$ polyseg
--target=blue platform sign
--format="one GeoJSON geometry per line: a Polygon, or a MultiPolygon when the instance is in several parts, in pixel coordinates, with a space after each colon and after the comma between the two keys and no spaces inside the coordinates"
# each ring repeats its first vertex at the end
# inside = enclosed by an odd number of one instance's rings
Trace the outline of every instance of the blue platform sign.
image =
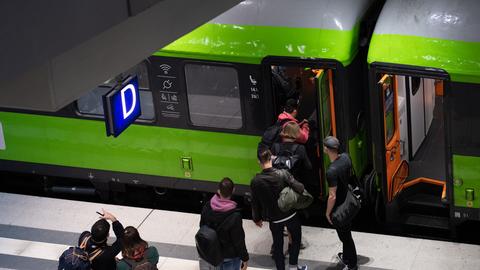
{"type": "Polygon", "coordinates": [[[141,114],[140,96],[138,86],[138,80],[136,76],[127,78],[119,87],[115,87],[103,97],[103,98],[107,136],[112,136],[116,137],[121,134],[124,130],[138,118],[141,114]]]}

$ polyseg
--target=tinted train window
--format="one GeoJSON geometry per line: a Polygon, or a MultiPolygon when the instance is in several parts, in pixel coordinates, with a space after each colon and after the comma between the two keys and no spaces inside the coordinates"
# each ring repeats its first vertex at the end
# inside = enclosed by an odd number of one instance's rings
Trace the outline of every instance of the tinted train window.
{"type": "Polygon", "coordinates": [[[120,81],[130,75],[137,75],[139,83],[140,95],[140,100],[142,113],[139,118],[142,120],[155,120],[155,115],[152,94],[149,89],[148,74],[145,63],[141,63],[127,71],[115,77],[108,80],[103,84],[94,89],[84,96],[77,100],[78,112],[87,116],[100,117],[104,117],[102,96],[108,92],[110,88],[114,86],[116,81],[120,81]]]}
{"type": "Polygon", "coordinates": [[[388,144],[392,138],[394,134],[395,129],[394,106],[394,92],[390,84],[386,90],[385,88],[384,97],[385,114],[386,134],[386,141],[388,144]]]}
{"type": "Polygon", "coordinates": [[[234,68],[221,66],[217,66],[194,64],[185,65],[186,84],[190,119],[192,124],[196,126],[211,127],[231,129],[238,129],[242,127],[242,117],[238,76],[237,72],[234,68]]]}
{"type": "Polygon", "coordinates": [[[422,81],[423,80],[419,77],[411,77],[411,91],[413,96],[415,96],[419,89],[420,89],[420,85],[422,81]]]}
{"type": "Polygon", "coordinates": [[[323,122],[323,128],[324,134],[325,136],[330,135],[331,135],[331,117],[330,90],[329,81],[330,79],[328,75],[328,71],[325,71],[325,73],[322,78],[321,85],[321,98],[322,98],[321,102],[323,122]]]}
{"type": "Polygon", "coordinates": [[[447,113],[450,115],[452,151],[455,154],[473,156],[480,156],[480,110],[477,102],[480,100],[480,85],[476,84],[458,83],[452,83],[451,90],[449,95],[450,101],[450,107],[447,113]]]}
{"type": "Polygon", "coordinates": [[[77,104],[79,112],[83,114],[92,115],[104,115],[102,96],[107,93],[110,89],[111,88],[105,87],[98,87],[93,90],[79,99],[78,98],[77,104]]]}

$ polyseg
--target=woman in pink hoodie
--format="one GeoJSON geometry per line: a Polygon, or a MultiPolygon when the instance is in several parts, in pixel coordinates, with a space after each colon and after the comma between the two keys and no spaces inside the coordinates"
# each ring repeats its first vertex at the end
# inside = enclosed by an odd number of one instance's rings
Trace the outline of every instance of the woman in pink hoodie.
{"type": "Polygon", "coordinates": [[[288,122],[294,122],[300,125],[300,131],[296,140],[296,142],[303,144],[307,142],[309,135],[309,131],[310,131],[309,127],[308,120],[305,119],[300,122],[296,119],[296,117],[298,113],[298,101],[294,99],[288,99],[285,106],[284,110],[278,117],[278,121],[280,121],[284,123],[285,126],[288,122]]]}

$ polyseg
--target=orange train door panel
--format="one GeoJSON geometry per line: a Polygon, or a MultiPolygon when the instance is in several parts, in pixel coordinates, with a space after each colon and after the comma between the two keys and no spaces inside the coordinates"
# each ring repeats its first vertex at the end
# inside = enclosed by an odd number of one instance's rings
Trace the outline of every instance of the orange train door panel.
{"type": "Polygon", "coordinates": [[[389,203],[393,198],[393,181],[394,175],[399,167],[401,162],[400,151],[400,138],[399,123],[397,99],[398,97],[396,81],[392,75],[385,74],[378,83],[379,88],[382,92],[383,102],[384,136],[385,140],[385,150],[386,170],[388,193],[387,191],[389,203]]]}

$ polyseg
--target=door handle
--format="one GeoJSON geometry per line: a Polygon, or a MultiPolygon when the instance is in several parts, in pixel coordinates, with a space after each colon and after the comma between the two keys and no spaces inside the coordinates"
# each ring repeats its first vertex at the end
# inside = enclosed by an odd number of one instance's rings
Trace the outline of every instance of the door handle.
{"type": "Polygon", "coordinates": [[[395,159],[396,148],[392,148],[391,150],[387,150],[387,155],[389,152],[390,156],[389,158],[391,162],[392,161],[395,159]]]}
{"type": "Polygon", "coordinates": [[[393,161],[395,159],[395,155],[398,149],[398,145],[399,147],[400,140],[397,140],[395,144],[395,145],[390,148],[387,148],[386,150],[387,154],[390,153],[390,161],[393,161]]]}
{"type": "Polygon", "coordinates": [[[186,171],[193,171],[193,165],[192,158],[190,157],[182,157],[181,160],[181,165],[182,169],[184,169],[186,171]]]}
{"type": "Polygon", "coordinates": [[[180,161],[181,163],[181,168],[182,168],[184,172],[184,176],[188,178],[190,178],[192,177],[193,165],[192,158],[190,157],[181,157],[180,161]]]}

